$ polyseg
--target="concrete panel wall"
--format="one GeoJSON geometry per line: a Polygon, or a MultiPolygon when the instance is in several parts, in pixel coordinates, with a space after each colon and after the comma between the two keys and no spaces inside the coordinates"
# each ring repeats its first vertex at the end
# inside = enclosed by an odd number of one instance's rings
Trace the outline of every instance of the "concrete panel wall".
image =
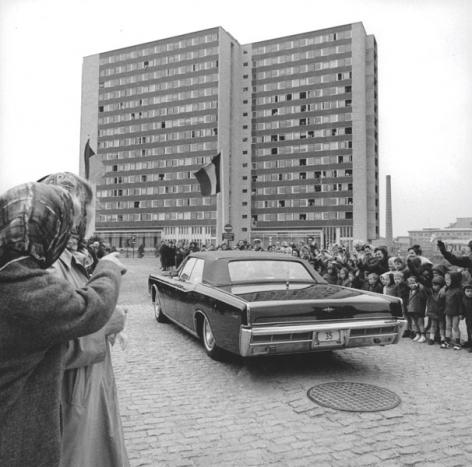
{"type": "Polygon", "coordinates": [[[217,242],[221,241],[224,225],[228,223],[232,225],[236,238],[241,238],[241,205],[239,196],[241,175],[241,165],[239,161],[241,134],[241,104],[240,99],[241,77],[241,48],[238,42],[220,27],[219,32],[219,66],[218,111],[218,149],[221,153],[222,161],[222,191],[217,202],[217,242]]]}
{"type": "Polygon", "coordinates": [[[352,24],[352,110],[353,132],[353,239],[367,240],[368,236],[367,221],[368,197],[368,174],[366,154],[367,150],[366,145],[366,121],[365,117],[366,107],[365,44],[365,32],[361,23],[352,24]]]}
{"type": "Polygon", "coordinates": [[[378,146],[377,110],[377,89],[376,84],[377,80],[376,71],[376,49],[375,38],[367,35],[366,40],[366,138],[367,189],[367,240],[378,238],[379,226],[379,173],[378,154],[376,150],[378,146]]]}
{"type": "MultiPolygon", "coordinates": [[[[84,57],[82,69],[82,84],[81,107],[81,115],[79,169],[80,175],[84,177],[84,150],[87,140],[90,139],[90,145],[96,153],[97,151],[98,121],[99,74],[99,54],[84,57]]],[[[91,175],[96,171],[90,170],[91,175]]]]}

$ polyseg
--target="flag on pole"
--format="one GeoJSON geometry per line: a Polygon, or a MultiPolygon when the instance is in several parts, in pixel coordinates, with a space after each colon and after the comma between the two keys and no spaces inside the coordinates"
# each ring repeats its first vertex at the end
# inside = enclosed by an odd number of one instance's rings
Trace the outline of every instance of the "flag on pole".
{"type": "Polygon", "coordinates": [[[221,155],[220,153],[213,157],[210,163],[202,167],[196,172],[194,174],[198,181],[199,182],[202,196],[206,196],[213,195],[220,192],[220,167],[221,155]]]}
{"type": "Polygon", "coordinates": [[[89,176],[90,166],[89,159],[95,155],[95,153],[90,146],[90,139],[88,139],[85,146],[84,153],[84,171],[85,179],[89,180],[89,176]]]}

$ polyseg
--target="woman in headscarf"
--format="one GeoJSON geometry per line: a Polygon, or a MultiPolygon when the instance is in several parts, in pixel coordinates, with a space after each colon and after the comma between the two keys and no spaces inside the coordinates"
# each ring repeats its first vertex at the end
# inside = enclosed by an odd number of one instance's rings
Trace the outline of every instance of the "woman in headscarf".
{"type": "Polygon", "coordinates": [[[84,287],[77,289],[68,282],[57,278],[46,271],[61,255],[76,224],[76,215],[80,214],[79,201],[62,188],[39,183],[27,183],[11,189],[0,197],[0,465],[11,467],[35,466],[54,467],[60,463],[60,391],[62,380],[62,365],[67,341],[96,331],[105,325],[115,309],[122,274],[126,270],[113,254],[101,261],[92,277],[84,287]]]}
{"type": "MultiPolygon", "coordinates": [[[[92,334],[69,341],[65,361],[65,370],[61,396],[62,430],[62,443],[61,466],[87,467],[91,466],[110,467],[122,467],[129,466],[124,440],[119,411],[118,400],[111,358],[109,339],[123,329],[126,315],[124,309],[117,307],[110,321],[100,330],[92,334]]],[[[93,217],[93,193],[87,181],[74,174],[66,172],[50,175],[42,179],[43,183],[61,186],[80,199],[81,213],[77,229],[72,232],[67,247],[50,270],[55,275],[70,282],[75,288],[81,288],[88,282],[88,274],[83,261],[84,254],[79,251],[81,245],[85,245],[84,238],[90,230],[90,224],[93,217]]]]}

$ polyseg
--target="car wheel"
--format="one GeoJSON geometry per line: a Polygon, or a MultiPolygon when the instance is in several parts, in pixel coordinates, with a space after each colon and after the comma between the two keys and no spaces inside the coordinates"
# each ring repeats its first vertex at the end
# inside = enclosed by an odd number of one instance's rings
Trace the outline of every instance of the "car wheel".
{"type": "Polygon", "coordinates": [[[153,302],[154,314],[156,320],[160,323],[165,323],[169,322],[168,318],[164,315],[160,298],[158,293],[157,291],[153,302]]]}
{"type": "Polygon", "coordinates": [[[223,356],[223,350],[216,345],[216,341],[209,322],[205,315],[203,322],[202,331],[202,340],[204,348],[207,354],[212,358],[216,360],[220,360],[223,356]]]}

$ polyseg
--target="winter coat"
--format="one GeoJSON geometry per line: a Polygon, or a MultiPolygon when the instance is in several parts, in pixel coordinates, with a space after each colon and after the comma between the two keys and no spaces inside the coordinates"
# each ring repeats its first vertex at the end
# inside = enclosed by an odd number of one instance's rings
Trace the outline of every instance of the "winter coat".
{"type": "Polygon", "coordinates": [[[462,277],[461,273],[457,272],[450,273],[451,281],[451,285],[445,288],[444,294],[445,302],[445,315],[452,316],[456,316],[463,315],[463,292],[461,288],[461,283],[462,277]]]}
{"type": "Polygon", "coordinates": [[[421,317],[425,317],[425,312],[427,297],[427,293],[422,285],[418,284],[417,288],[412,290],[410,288],[409,297],[408,295],[407,313],[410,314],[421,317]]]}
{"type": "Polygon", "coordinates": [[[457,266],[467,268],[470,274],[471,272],[472,275],[472,253],[471,255],[461,256],[456,256],[450,252],[444,249],[440,249],[441,252],[444,258],[450,263],[457,266]]]}
{"type": "Polygon", "coordinates": [[[336,285],[338,281],[338,277],[337,274],[333,273],[329,274],[330,273],[327,273],[323,275],[323,278],[330,284],[336,285]]]}
{"type": "Polygon", "coordinates": [[[383,294],[383,286],[381,282],[379,281],[373,284],[368,283],[368,281],[365,281],[365,290],[372,292],[378,293],[379,294],[383,294]]]}
{"type": "Polygon", "coordinates": [[[445,300],[444,294],[442,290],[439,290],[428,295],[426,307],[426,315],[433,319],[443,319],[444,316],[445,300]]]}
{"type": "Polygon", "coordinates": [[[359,265],[359,269],[368,273],[375,273],[379,275],[379,276],[385,272],[389,271],[388,262],[388,258],[380,258],[373,256],[375,257],[370,257],[361,263],[359,265]]]}
{"type": "Polygon", "coordinates": [[[466,319],[471,320],[472,318],[472,298],[466,297],[464,294],[463,299],[463,312],[466,319]]]}
{"type": "MultiPolygon", "coordinates": [[[[118,400],[108,340],[103,328],[95,333],[68,341],[64,364],[65,369],[61,394],[62,434],[61,467],[76,466],[124,467],[129,465],[124,440],[119,411],[118,400]]],[[[66,250],[49,271],[57,277],[67,281],[77,288],[83,287],[88,282],[88,275],[74,254],[66,250]]]]}
{"type": "Polygon", "coordinates": [[[96,331],[104,325],[111,315],[116,305],[121,277],[120,267],[108,260],[100,261],[93,276],[85,286],[78,290],[66,281],[56,278],[40,267],[34,259],[28,257],[8,264],[0,273],[0,465],[11,467],[39,466],[52,467],[59,465],[60,447],[60,393],[65,345],[70,340],[96,331]]]}

